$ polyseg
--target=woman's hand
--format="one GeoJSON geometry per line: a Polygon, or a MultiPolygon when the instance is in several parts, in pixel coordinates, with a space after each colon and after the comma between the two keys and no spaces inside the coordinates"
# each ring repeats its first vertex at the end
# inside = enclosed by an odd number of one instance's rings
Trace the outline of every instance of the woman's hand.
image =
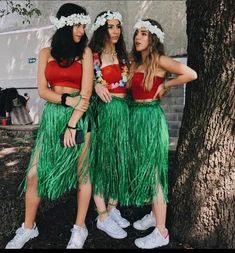
{"type": "Polygon", "coordinates": [[[169,90],[165,88],[164,83],[160,84],[153,98],[154,99],[160,99],[164,96],[166,95],[169,90]]]}
{"type": "Polygon", "coordinates": [[[89,106],[89,98],[84,96],[77,96],[73,97],[67,97],[66,103],[67,105],[72,107],[77,110],[79,110],[83,112],[86,112],[89,106]]]}
{"type": "Polygon", "coordinates": [[[107,102],[106,103],[111,101],[112,99],[112,97],[109,91],[106,87],[101,84],[99,84],[99,83],[95,85],[95,90],[96,94],[100,97],[103,102],[107,102]]]}
{"type": "Polygon", "coordinates": [[[75,140],[76,129],[72,129],[66,128],[64,136],[64,141],[63,139],[64,145],[64,147],[72,147],[76,145],[75,140]]]}

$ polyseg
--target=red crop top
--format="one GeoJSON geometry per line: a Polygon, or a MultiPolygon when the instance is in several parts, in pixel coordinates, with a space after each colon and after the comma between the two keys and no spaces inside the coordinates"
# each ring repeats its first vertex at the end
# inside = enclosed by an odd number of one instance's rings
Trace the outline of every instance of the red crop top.
{"type": "Polygon", "coordinates": [[[51,60],[53,61],[48,62],[46,67],[45,70],[45,76],[49,83],[52,87],[56,86],[60,86],[73,88],[76,89],[81,90],[82,70],[82,64],[78,62],[75,61],[73,64],[68,67],[63,67],[59,66],[55,60],[51,60]]]}
{"type": "Polygon", "coordinates": [[[144,73],[142,72],[135,72],[133,77],[132,80],[132,84],[131,89],[132,95],[134,99],[153,99],[154,96],[160,84],[163,82],[164,78],[157,76],[155,76],[153,82],[154,82],[153,85],[152,89],[150,91],[144,90],[144,88],[142,85],[142,81],[144,77],[144,73]]]}
{"type": "MultiPolygon", "coordinates": [[[[111,64],[113,65],[108,65],[102,68],[101,67],[102,77],[108,84],[119,82],[122,78],[122,72],[119,64],[111,64]]],[[[110,89],[108,90],[112,93],[126,93],[126,88],[124,87],[116,87],[118,88],[110,89]]]]}

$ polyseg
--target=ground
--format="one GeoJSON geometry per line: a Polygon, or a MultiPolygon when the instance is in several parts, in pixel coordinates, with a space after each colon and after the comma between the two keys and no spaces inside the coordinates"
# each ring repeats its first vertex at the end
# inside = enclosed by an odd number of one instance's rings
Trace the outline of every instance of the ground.
{"type": "MultiPolygon", "coordinates": [[[[1,205],[0,209],[4,209],[2,212],[0,232],[0,248],[4,248],[8,240],[13,238],[15,227],[21,226],[23,214],[23,198],[20,200],[17,194],[17,189],[24,175],[24,170],[29,160],[30,154],[34,141],[30,133],[13,134],[12,132],[4,132],[0,129],[0,162],[1,166],[0,173],[0,201],[1,205]],[[13,205],[7,205],[12,201],[13,205]],[[12,231],[8,231],[10,226],[12,231]],[[17,209],[22,208],[22,210],[17,209]]],[[[40,233],[39,237],[34,239],[26,244],[24,248],[31,249],[65,249],[71,235],[70,231],[74,223],[76,212],[76,194],[73,190],[64,198],[53,206],[48,205],[43,212],[39,212],[37,219],[37,224],[40,233]]],[[[151,228],[146,231],[138,231],[134,229],[132,225],[126,229],[128,234],[127,238],[121,240],[113,239],[108,236],[103,232],[96,228],[96,218],[97,214],[94,206],[93,199],[91,202],[86,219],[86,223],[89,234],[84,246],[85,249],[136,249],[134,242],[136,238],[144,236],[151,232],[154,228],[151,228]]],[[[146,206],[141,208],[129,207],[120,207],[122,215],[132,223],[150,211],[150,207],[146,206]]],[[[169,249],[183,249],[191,247],[185,243],[178,242],[173,238],[170,237],[170,244],[162,248],[169,249]]]]}

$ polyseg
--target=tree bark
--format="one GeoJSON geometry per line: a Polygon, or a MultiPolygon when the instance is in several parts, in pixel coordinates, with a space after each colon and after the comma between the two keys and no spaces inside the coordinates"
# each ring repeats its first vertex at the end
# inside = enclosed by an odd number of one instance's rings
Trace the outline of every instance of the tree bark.
{"type": "Polygon", "coordinates": [[[198,79],[187,85],[185,106],[176,154],[174,169],[170,174],[170,202],[169,206],[170,230],[172,236],[197,248],[235,248],[235,160],[234,156],[235,138],[235,98],[234,67],[235,63],[234,56],[234,44],[235,34],[231,34],[234,19],[235,7],[233,0],[213,0],[207,1],[187,0],[187,24],[188,46],[188,65],[197,71],[198,79]]]}

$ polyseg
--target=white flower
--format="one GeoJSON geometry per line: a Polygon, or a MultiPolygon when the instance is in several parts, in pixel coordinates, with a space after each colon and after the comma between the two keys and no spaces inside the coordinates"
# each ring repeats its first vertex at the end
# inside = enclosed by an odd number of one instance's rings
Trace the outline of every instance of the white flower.
{"type": "Polygon", "coordinates": [[[95,23],[92,25],[91,30],[93,32],[99,28],[99,27],[104,25],[107,20],[117,19],[122,25],[122,15],[118,12],[112,12],[109,10],[102,15],[97,18],[95,23]]]}
{"type": "Polygon", "coordinates": [[[152,34],[156,34],[162,44],[164,41],[164,32],[160,31],[162,30],[157,27],[158,26],[153,25],[148,21],[146,21],[138,20],[136,24],[134,25],[134,29],[138,29],[142,27],[143,27],[147,30],[152,34]]]}
{"type": "Polygon", "coordinates": [[[56,29],[59,29],[64,27],[65,26],[72,26],[76,24],[82,24],[82,25],[91,23],[91,19],[90,19],[89,15],[79,14],[73,14],[67,17],[61,16],[60,19],[55,18],[57,17],[51,16],[50,19],[51,23],[55,26],[56,29]]]}

